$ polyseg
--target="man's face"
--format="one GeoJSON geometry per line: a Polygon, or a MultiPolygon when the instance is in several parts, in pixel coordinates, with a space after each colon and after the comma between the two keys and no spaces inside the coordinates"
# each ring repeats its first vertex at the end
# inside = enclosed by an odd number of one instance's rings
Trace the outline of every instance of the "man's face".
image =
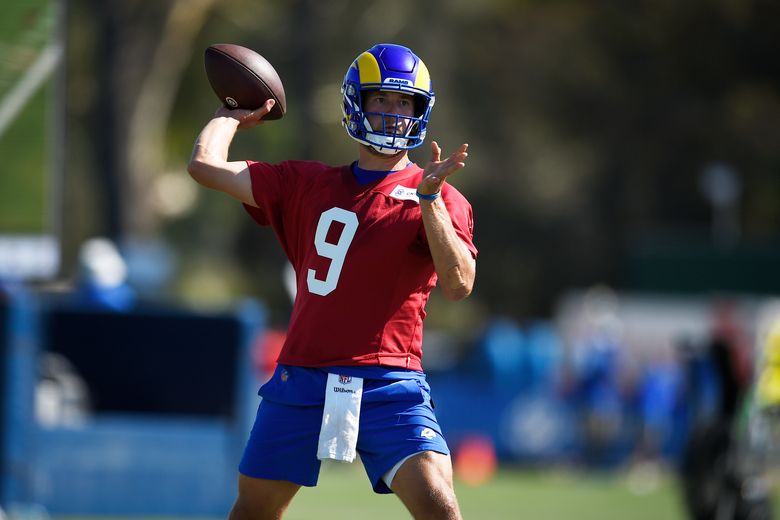
{"type": "MultiPolygon", "coordinates": [[[[365,97],[364,108],[364,112],[369,113],[374,113],[376,112],[410,117],[414,117],[414,100],[412,95],[399,92],[373,91],[368,91],[365,97]]],[[[383,132],[387,134],[405,135],[410,122],[407,118],[382,117],[381,115],[373,114],[368,114],[367,118],[373,130],[379,132],[383,132]]]]}

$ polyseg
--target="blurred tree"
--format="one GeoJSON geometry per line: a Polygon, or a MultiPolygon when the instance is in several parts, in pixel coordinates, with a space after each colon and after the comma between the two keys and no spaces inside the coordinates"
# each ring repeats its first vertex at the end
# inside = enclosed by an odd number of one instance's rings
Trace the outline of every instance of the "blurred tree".
{"type": "Polygon", "coordinates": [[[84,1],[73,3],[71,33],[79,33],[87,27],[93,55],[71,55],[71,61],[88,60],[87,70],[97,70],[94,101],[87,106],[86,116],[90,121],[91,150],[96,159],[95,177],[103,207],[102,232],[116,239],[124,238],[129,230],[135,233],[150,233],[156,230],[155,214],[151,209],[149,188],[155,175],[165,171],[165,134],[182,74],[188,65],[194,48],[193,41],[217,0],[168,0],[151,4],[138,1],[84,1]]]}
{"type": "MultiPolygon", "coordinates": [[[[175,99],[182,76],[196,48],[194,40],[218,0],[170,0],[160,38],[150,38],[157,41],[149,57],[138,55],[137,59],[148,65],[130,116],[127,140],[129,177],[133,185],[133,210],[129,212],[130,229],[136,232],[153,233],[157,228],[153,211],[148,202],[151,198],[149,189],[156,174],[166,171],[168,165],[165,153],[166,134],[175,99]]],[[[138,21],[139,26],[143,26],[143,21],[138,21]]]]}

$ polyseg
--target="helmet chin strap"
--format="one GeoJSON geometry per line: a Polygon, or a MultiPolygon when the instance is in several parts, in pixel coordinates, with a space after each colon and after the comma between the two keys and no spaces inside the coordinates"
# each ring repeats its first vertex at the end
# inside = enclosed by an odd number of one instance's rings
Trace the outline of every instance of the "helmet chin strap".
{"type": "Polygon", "coordinates": [[[398,154],[406,150],[400,150],[392,148],[387,148],[372,144],[368,147],[380,154],[385,155],[393,155],[398,154]]]}
{"type": "Polygon", "coordinates": [[[364,118],[364,125],[369,133],[364,137],[369,143],[369,148],[383,155],[393,155],[405,151],[404,149],[399,149],[387,146],[394,142],[401,146],[408,147],[408,141],[406,138],[412,129],[412,125],[407,129],[406,136],[402,137],[386,136],[377,135],[373,133],[373,129],[370,125],[367,118],[364,118]]]}
{"type": "Polygon", "coordinates": [[[376,156],[387,157],[395,155],[400,155],[408,151],[406,149],[398,150],[390,148],[384,148],[377,145],[369,144],[371,145],[364,145],[371,154],[376,156]]]}

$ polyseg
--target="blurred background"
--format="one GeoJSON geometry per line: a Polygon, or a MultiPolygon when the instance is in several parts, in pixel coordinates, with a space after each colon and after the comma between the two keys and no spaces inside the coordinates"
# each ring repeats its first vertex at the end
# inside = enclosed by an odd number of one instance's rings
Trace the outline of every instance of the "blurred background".
{"type": "MultiPolygon", "coordinates": [[[[218,104],[203,70],[203,51],[211,43],[236,43],[255,49],[273,64],[284,82],[288,103],[286,118],[237,135],[230,157],[271,161],[295,158],[342,164],[354,160],[356,147],[340,126],[340,83],[353,58],[377,42],[409,45],[428,64],[437,98],[428,133],[446,152],[469,142],[469,164],[452,181],[473,205],[479,265],[475,292],[465,302],[448,303],[435,291],[428,307],[424,350],[438,415],[452,445],[464,511],[478,518],[547,517],[708,518],[773,518],[780,402],[780,6],[773,0],[691,0],[687,2],[464,1],[162,0],[5,0],[0,29],[0,176],[0,505],[11,518],[155,515],[222,517],[232,501],[236,461],[256,404],[255,388],[273,366],[292,305],[285,283],[286,261],[271,232],[257,227],[236,202],[197,186],[185,172],[193,141],[218,104]]],[[[359,511],[381,509],[397,519],[404,511],[375,500],[358,471],[332,468],[367,496],[359,511]]],[[[327,494],[301,496],[290,517],[325,518],[316,506],[327,494]]],[[[411,155],[420,165],[428,159],[425,145],[411,155]]]]}

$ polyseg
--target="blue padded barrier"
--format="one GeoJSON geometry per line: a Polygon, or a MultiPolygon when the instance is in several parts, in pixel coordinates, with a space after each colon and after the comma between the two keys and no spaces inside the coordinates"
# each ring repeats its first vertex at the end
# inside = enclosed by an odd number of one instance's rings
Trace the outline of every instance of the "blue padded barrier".
{"type": "Polygon", "coordinates": [[[0,403],[0,506],[6,509],[17,503],[29,503],[34,501],[31,486],[33,471],[31,460],[33,429],[33,409],[36,372],[36,355],[39,338],[37,302],[25,291],[18,287],[6,287],[0,307],[0,322],[0,342],[4,366],[0,380],[4,379],[0,403]]]}
{"type": "Polygon", "coordinates": [[[259,304],[249,303],[231,313],[196,313],[188,310],[168,308],[144,308],[126,314],[61,304],[45,306],[40,314],[40,338],[36,361],[12,369],[12,378],[28,381],[22,393],[28,411],[33,409],[34,384],[38,376],[37,361],[52,353],[62,357],[86,384],[92,411],[80,421],[50,424],[38,423],[31,413],[12,419],[27,428],[24,456],[26,473],[15,477],[16,487],[7,494],[9,502],[41,504],[50,514],[76,516],[113,515],[225,516],[235,495],[238,460],[253,420],[257,386],[251,363],[251,346],[264,326],[265,312],[259,304]]]}

